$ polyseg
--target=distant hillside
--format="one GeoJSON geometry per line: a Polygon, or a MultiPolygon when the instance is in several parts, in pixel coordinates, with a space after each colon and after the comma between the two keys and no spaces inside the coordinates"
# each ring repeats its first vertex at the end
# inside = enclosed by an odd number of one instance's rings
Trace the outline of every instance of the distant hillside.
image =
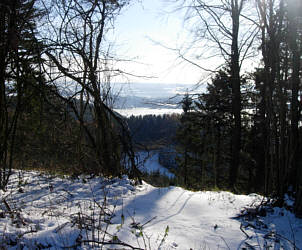
{"type": "Polygon", "coordinates": [[[114,109],[119,109],[140,108],[153,108],[155,109],[160,107],[161,108],[167,108],[172,109],[179,108],[179,104],[183,97],[182,96],[178,96],[171,98],[151,98],[136,96],[118,96],[115,101],[113,105],[114,109]]]}

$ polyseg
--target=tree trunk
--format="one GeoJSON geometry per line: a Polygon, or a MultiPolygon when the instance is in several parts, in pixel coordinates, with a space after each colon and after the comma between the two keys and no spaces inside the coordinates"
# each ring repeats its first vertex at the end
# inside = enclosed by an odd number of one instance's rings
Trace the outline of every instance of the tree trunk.
{"type": "Polygon", "coordinates": [[[232,46],[230,67],[231,71],[231,75],[230,79],[232,86],[232,110],[234,121],[232,132],[232,142],[231,163],[229,177],[229,187],[234,188],[236,184],[238,175],[240,161],[241,139],[241,102],[240,79],[239,51],[238,45],[239,23],[239,19],[240,13],[238,4],[238,0],[232,0],[232,20],[233,24],[232,31],[232,46]]]}
{"type": "Polygon", "coordinates": [[[300,165],[301,163],[301,148],[299,145],[299,132],[298,128],[299,118],[299,103],[298,99],[299,87],[301,81],[300,78],[300,72],[301,66],[300,62],[301,54],[301,48],[299,52],[299,46],[298,42],[299,36],[298,32],[299,20],[301,16],[302,4],[299,2],[298,6],[294,5],[295,3],[291,2],[289,5],[289,29],[290,37],[289,41],[290,49],[292,53],[292,71],[291,84],[292,88],[291,105],[291,142],[290,147],[291,155],[290,159],[291,171],[291,182],[294,186],[294,189],[297,193],[295,208],[296,213],[298,216],[302,216],[302,185],[301,187],[302,179],[302,173],[300,165]]]}
{"type": "Polygon", "coordinates": [[[267,139],[266,120],[266,93],[265,95],[266,86],[265,75],[263,70],[258,71],[260,72],[256,72],[256,77],[255,81],[256,87],[259,91],[260,101],[256,107],[257,111],[255,119],[255,137],[253,141],[254,153],[254,157],[256,161],[256,171],[254,183],[255,190],[258,192],[264,192],[265,174],[265,164],[267,139]]]}

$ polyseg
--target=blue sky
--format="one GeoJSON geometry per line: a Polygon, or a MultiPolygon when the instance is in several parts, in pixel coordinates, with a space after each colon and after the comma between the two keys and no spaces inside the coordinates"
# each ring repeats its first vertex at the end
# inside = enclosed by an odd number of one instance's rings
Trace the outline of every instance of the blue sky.
{"type": "MultiPolygon", "coordinates": [[[[120,63],[119,67],[125,71],[137,75],[141,75],[155,77],[150,79],[129,77],[129,82],[135,82],[185,84],[193,85],[199,82],[206,83],[208,80],[209,73],[201,70],[195,66],[184,61],[179,65],[182,60],[177,60],[177,53],[157,44],[159,43],[171,48],[186,48],[187,45],[194,40],[194,35],[187,30],[189,25],[194,28],[198,22],[195,23],[196,19],[190,19],[189,23],[184,26],[184,19],[185,15],[184,11],[180,12],[172,11],[179,7],[171,0],[133,0],[131,4],[123,10],[121,15],[117,19],[114,32],[114,36],[116,43],[116,50],[118,54],[127,59],[134,59],[136,63],[120,63]]],[[[199,40],[188,53],[187,57],[204,68],[214,70],[219,66],[225,62],[217,49],[217,44],[212,44],[207,40],[203,41],[199,40]],[[214,57],[212,55],[219,55],[214,57]]],[[[254,59],[246,60],[243,66],[243,70],[250,70],[259,64],[259,59],[256,55],[254,59]]],[[[117,82],[123,82],[123,80],[117,80],[117,82]]]]}
{"type": "Polygon", "coordinates": [[[115,26],[114,35],[116,49],[117,53],[125,58],[132,58],[137,63],[124,63],[119,66],[126,71],[138,75],[151,76],[155,78],[148,79],[131,77],[128,79],[133,82],[144,82],[194,84],[200,80],[202,72],[194,66],[187,64],[178,65],[180,61],[176,61],[177,54],[153,42],[154,41],[165,45],[174,48],[180,47],[185,40],[189,35],[183,25],[184,14],[168,12],[176,7],[166,2],[168,1],[158,0],[143,0],[141,1],[136,1],[126,8],[118,18],[115,26]]]}

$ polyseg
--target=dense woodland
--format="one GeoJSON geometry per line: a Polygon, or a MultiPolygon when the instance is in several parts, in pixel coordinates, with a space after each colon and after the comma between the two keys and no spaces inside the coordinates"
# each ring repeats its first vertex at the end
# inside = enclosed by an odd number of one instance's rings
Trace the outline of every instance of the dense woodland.
{"type": "Polygon", "coordinates": [[[301,111],[301,90],[302,16],[301,1],[255,1],[256,16],[252,16],[252,12],[246,9],[247,5],[246,1],[222,1],[215,6],[208,2],[198,1],[193,3],[194,8],[190,13],[191,17],[197,15],[204,28],[196,27],[196,36],[203,32],[205,39],[216,44],[217,50],[226,60],[225,68],[215,73],[208,85],[206,93],[200,94],[195,101],[188,94],[183,101],[184,114],[181,119],[181,129],[178,133],[183,152],[182,164],[185,185],[197,185],[228,187],[234,190],[241,189],[260,192],[280,198],[289,190],[296,193],[296,213],[301,215],[302,176],[301,165],[301,131],[300,127],[301,111]],[[259,67],[247,73],[242,71],[242,66],[258,50],[261,60],[259,67]],[[225,22],[226,15],[231,20],[231,24],[225,22]]]}
{"type": "MultiPolygon", "coordinates": [[[[109,30],[114,29],[114,22],[124,7],[129,4],[130,0],[49,0],[3,0],[0,6],[0,188],[5,189],[13,168],[50,170],[56,172],[61,171],[76,175],[83,173],[100,174],[107,176],[119,176],[126,173],[140,181],[142,176],[136,166],[135,151],[135,142],[163,144],[161,140],[168,128],[171,134],[164,143],[174,144],[178,163],[179,182],[186,187],[196,189],[213,188],[230,189],[236,192],[259,192],[277,198],[281,203],[284,193],[290,191],[296,198],[295,211],[298,216],[302,216],[302,184],[301,107],[302,3],[296,0],[256,1],[235,0],[225,1],[180,0],[175,2],[176,7],[187,8],[185,20],[191,25],[196,46],[213,46],[212,54],[223,60],[222,67],[210,69],[211,75],[206,92],[192,95],[187,94],[182,102],[184,112],[181,116],[143,117],[125,119],[112,110],[114,98],[110,84],[116,76],[122,77],[128,73],[114,67],[119,60],[106,37],[109,30]],[[242,69],[251,58],[258,61],[257,68],[242,69]]],[[[197,62],[191,60],[179,50],[179,58],[203,69],[197,62]]],[[[200,55],[195,55],[195,59],[202,60],[200,55]]]]}
{"type": "Polygon", "coordinates": [[[137,146],[141,145],[141,150],[145,147],[148,149],[154,148],[167,147],[167,145],[175,145],[176,141],[176,132],[179,126],[180,120],[180,115],[176,114],[169,115],[154,115],[136,116],[132,116],[127,119],[127,123],[131,132],[131,136],[133,141],[137,146]]]}

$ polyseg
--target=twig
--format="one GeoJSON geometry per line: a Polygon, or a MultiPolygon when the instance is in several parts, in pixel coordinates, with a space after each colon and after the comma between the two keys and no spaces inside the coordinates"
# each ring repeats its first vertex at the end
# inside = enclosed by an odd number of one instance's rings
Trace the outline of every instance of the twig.
{"type": "Polygon", "coordinates": [[[66,249],[72,249],[78,246],[83,243],[85,244],[86,243],[92,243],[102,245],[118,245],[128,247],[134,250],[144,250],[144,249],[136,247],[134,247],[126,243],[122,242],[105,242],[93,240],[81,240],[83,241],[78,241],[80,242],[76,244],[71,246],[63,247],[61,248],[66,249]]]}
{"type": "Polygon", "coordinates": [[[245,241],[245,245],[249,248],[247,249],[256,249],[255,246],[253,246],[250,244],[246,242],[245,241]]]}
{"type": "Polygon", "coordinates": [[[298,248],[296,246],[295,242],[293,242],[287,238],[277,233],[275,235],[280,238],[287,241],[293,245],[294,249],[294,250],[298,250],[298,248]]]}
{"type": "Polygon", "coordinates": [[[6,208],[9,213],[12,213],[12,211],[9,205],[5,199],[2,199],[3,202],[6,208]]]}
{"type": "Polygon", "coordinates": [[[69,225],[69,222],[66,222],[60,225],[55,229],[54,230],[55,233],[57,233],[61,231],[68,223],[69,225]]]}
{"type": "Polygon", "coordinates": [[[231,250],[224,238],[221,236],[221,238],[224,242],[229,250],[231,250]]]}
{"type": "Polygon", "coordinates": [[[18,235],[20,237],[18,238],[22,238],[25,234],[35,233],[39,232],[35,229],[30,229],[32,230],[28,231],[22,233],[18,235]]]}
{"type": "Polygon", "coordinates": [[[161,249],[161,247],[165,241],[166,237],[167,238],[169,230],[169,226],[167,226],[165,232],[165,233],[158,247],[158,249],[161,249]]]}
{"type": "Polygon", "coordinates": [[[289,218],[287,216],[288,219],[292,234],[293,240],[294,249],[296,249],[296,245],[295,242],[296,244],[295,235],[293,229],[292,224],[289,218]]]}
{"type": "Polygon", "coordinates": [[[240,229],[243,233],[244,233],[247,238],[248,239],[252,238],[243,230],[242,225],[243,225],[241,222],[240,229]]]}
{"type": "Polygon", "coordinates": [[[62,191],[66,192],[70,197],[71,198],[75,197],[74,196],[71,192],[64,188],[63,187],[62,191]]]}
{"type": "Polygon", "coordinates": [[[156,216],[152,218],[146,222],[142,225],[140,226],[143,227],[158,217],[156,216]]]}

